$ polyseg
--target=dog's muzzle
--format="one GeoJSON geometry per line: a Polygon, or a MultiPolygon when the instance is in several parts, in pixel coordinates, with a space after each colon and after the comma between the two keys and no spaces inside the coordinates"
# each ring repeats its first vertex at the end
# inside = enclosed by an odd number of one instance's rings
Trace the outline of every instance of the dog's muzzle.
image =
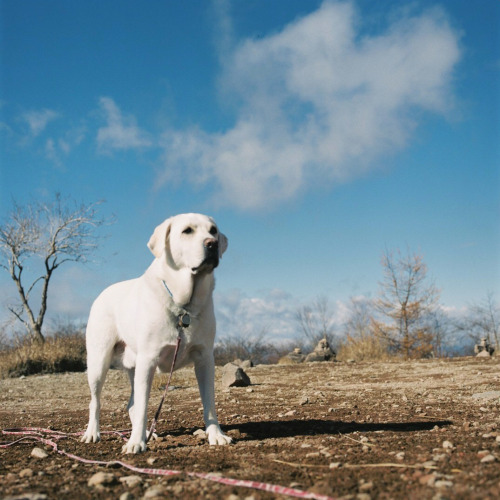
{"type": "Polygon", "coordinates": [[[219,262],[219,245],[218,241],[214,238],[208,238],[203,241],[204,245],[205,257],[203,261],[199,266],[192,269],[193,273],[198,273],[202,271],[206,271],[210,272],[218,266],[219,262]]]}

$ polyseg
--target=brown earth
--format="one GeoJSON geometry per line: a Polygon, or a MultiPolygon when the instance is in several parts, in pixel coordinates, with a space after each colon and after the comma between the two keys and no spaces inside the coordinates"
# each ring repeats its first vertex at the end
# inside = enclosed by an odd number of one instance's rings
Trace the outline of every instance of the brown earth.
{"type": "MultiPolygon", "coordinates": [[[[193,433],[202,426],[201,406],[192,368],[176,372],[158,426],[159,440],[151,442],[147,452],[136,456],[120,455],[122,441],[119,436],[105,435],[99,444],[82,444],[74,437],[59,441],[60,448],[85,458],[100,460],[120,459],[140,467],[181,470],[182,474],[165,478],[145,474],[128,485],[119,479],[137,474],[126,469],[83,464],[47,448],[47,458],[31,457],[32,448],[44,444],[27,442],[0,449],[0,497],[41,498],[57,499],[138,498],[269,499],[290,497],[242,487],[229,486],[187,475],[191,472],[213,472],[225,477],[266,482],[329,496],[361,500],[380,499],[500,499],[500,398],[490,391],[500,391],[500,357],[488,359],[468,358],[411,362],[363,363],[315,363],[290,366],[259,366],[247,370],[252,382],[251,388],[221,389],[217,373],[217,406],[222,427],[235,438],[235,445],[213,448],[193,433]],[[110,483],[103,486],[88,486],[89,478],[101,471],[112,474],[110,483]]],[[[89,394],[84,373],[74,373],[0,380],[0,428],[25,427],[48,427],[69,433],[82,431],[86,426],[89,394]]],[[[129,428],[125,407],[128,397],[128,382],[124,373],[111,371],[104,389],[101,430],[129,428]]],[[[161,396],[157,383],[150,401],[150,416],[155,411],[161,396]]],[[[2,436],[3,443],[13,440],[12,436],[2,436]]]]}

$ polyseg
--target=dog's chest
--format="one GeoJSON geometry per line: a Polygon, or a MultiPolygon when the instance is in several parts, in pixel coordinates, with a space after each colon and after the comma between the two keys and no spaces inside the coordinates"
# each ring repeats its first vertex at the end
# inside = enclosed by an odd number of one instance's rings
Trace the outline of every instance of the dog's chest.
{"type": "Polygon", "coordinates": [[[170,342],[162,346],[160,349],[158,361],[158,367],[161,372],[170,372],[171,370],[175,355],[176,359],[174,369],[180,368],[188,364],[193,361],[191,354],[195,345],[194,339],[195,337],[194,332],[189,330],[189,328],[184,328],[180,333],[180,341],[177,349],[177,342],[173,343],[170,342]]]}

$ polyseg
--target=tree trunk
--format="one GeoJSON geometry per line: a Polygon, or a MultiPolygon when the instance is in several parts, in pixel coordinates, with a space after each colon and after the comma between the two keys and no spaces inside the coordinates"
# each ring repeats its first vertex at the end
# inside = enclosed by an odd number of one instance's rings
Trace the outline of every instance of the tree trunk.
{"type": "Polygon", "coordinates": [[[31,329],[31,338],[33,343],[42,344],[45,342],[45,338],[42,333],[41,330],[41,325],[35,324],[31,329]]]}

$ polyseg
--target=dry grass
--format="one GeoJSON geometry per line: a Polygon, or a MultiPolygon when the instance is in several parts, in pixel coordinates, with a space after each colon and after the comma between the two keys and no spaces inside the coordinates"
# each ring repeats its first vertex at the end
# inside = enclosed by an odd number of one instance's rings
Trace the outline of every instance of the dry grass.
{"type": "Polygon", "coordinates": [[[390,357],[387,346],[379,337],[373,334],[363,334],[365,335],[352,336],[348,335],[345,341],[339,345],[337,353],[337,360],[342,361],[354,360],[355,361],[381,361],[388,360],[390,357]]]}
{"type": "Polygon", "coordinates": [[[25,340],[14,347],[5,348],[0,351],[0,378],[17,377],[27,375],[76,371],[86,371],[86,353],[84,336],[78,332],[73,334],[50,337],[42,344],[25,340]]]}

